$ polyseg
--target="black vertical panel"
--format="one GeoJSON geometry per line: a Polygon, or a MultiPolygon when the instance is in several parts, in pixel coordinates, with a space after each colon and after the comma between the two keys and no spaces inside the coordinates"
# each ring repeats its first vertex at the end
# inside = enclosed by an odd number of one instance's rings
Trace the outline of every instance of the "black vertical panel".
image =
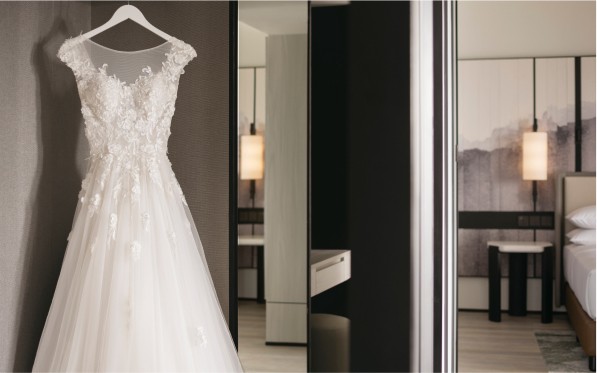
{"type": "Polygon", "coordinates": [[[307,179],[307,256],[307,281],[307,350],[306,368],[307,372],[312,372],[312,345],[311,341],[312,337],[311,328],[312,299],[311,294],[311,273],[310,269],[311,259],[312,237],[312,151],[312,63],[313,11],[313,3],[309,0],[308,3],[308,51],[307,88],[308,92],[307,103],[307,179]]]}
{"type": "Polygon", "coordinates": [[[349,310],[351,321],[351,371],[410,371],[410,143],[410,54],[410,7],[408,2],[352,2],[349,9],[348,28],[348,172],[348,247],[352,252],[352,275],[349,294],[349,310]]]}
{"type": "Polygon", "coordinates": [[[579,173],[582,169],[582,131],[581,108],[581,57],[575,57],[574,62],[575,60],[575,171],[579,173]]]}
{"type": "MultiPolygon", "coordinates": [[[[348,6],[334,6],[330,7],[313,7],[311,11],[311,142],[310,156],[311,166],[311,249],[347,249],[347,204],[346,165],[347,153],[346,146],[347,124],[346,27],[348,6]]],[[[349,281],[339,285],[316,296],[311,299],[311,313],[329,313],[348,317],[348,293],[349,281]]]]}
{"type": "Polygon", "coordinates": [[[311,59],[312,67],[311,92],[311,167],[312,249],[346,249],[346,128],[347,124],[346,87],[346,26],[347,6],[342,6],[312,8],[312,17],[311,59]]]}

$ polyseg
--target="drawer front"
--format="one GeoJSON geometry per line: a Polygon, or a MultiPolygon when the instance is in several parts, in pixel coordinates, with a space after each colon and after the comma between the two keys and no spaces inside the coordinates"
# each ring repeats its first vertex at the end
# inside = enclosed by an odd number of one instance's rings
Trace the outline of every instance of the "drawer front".
{"type": "Polygon", "coordinates": [[[323,263],[312,266],[311,287],[311,296],[316,295],[349,279],[351,275],[350,270],[350,253],[348,252],[323,263]]]}

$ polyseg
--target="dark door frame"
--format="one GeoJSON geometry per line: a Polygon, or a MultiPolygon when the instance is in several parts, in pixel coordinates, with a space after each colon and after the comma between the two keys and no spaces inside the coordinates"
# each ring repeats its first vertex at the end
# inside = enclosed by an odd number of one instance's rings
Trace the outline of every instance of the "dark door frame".
{"type": "Polygon", "coordinates": [[[238,2],[234,0],[229,1],[229,306],[228,315],[230,332],[233,339],[234,343],[238,351],[238,284],[237,276],[238,232],[238,208],[237,204],[238,184],[237,176],[238,158],[237,150],[238,132],[238,126],[237,122],[238,116],[238,42],[238,2]]]}

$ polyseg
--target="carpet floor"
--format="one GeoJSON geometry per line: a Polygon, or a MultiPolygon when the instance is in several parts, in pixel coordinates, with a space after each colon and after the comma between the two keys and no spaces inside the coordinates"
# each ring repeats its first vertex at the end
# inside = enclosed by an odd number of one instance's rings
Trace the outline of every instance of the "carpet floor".
{"type": "Polygon", "coordinates": [[[576,340],[575,332],[569,331],[536,331],[535,335],[543,357],[547,366],[549,372],[591,372],[588,368],[588,358],[584,353],[580,345],[576,340]]]}

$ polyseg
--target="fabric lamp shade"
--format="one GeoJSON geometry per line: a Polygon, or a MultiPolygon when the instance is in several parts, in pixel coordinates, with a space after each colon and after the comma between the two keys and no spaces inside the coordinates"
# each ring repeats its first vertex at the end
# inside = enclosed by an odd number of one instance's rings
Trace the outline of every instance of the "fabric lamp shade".
{"type": "Polygon", "coordinates": [[[547,132],[528,132],[523,134],[523,180],[547,180],[547,154],[548,156],[547,136],[547,132]]]}
{"type": "Polygon", "coordinates": [[[263,136],[255,135],[243,135],[241,138],[240,148],[241,146],[241,153],[240,176],[241,180],[258,180],[263,179],[264,171],[264,140],[263,136]]]}

